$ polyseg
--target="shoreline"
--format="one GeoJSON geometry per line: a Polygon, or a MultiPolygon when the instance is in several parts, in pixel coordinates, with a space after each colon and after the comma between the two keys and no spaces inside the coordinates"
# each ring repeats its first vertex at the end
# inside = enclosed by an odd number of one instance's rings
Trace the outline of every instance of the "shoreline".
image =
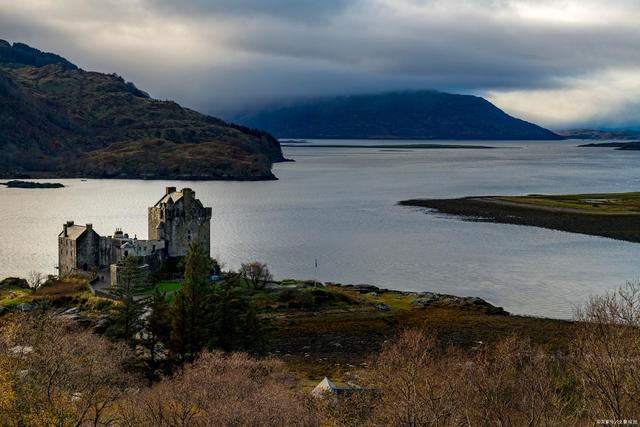
{"type": "Polygon", "coordinates": [[[432,144],[428,143],[424,144],[401,144],[361,145],[352,144],[348,145],[334,144],[313,144],[303,145],[303,143],[296,143],[292,144],[284,143],[280,145],[284,148],[367,148],[390,149],[487,149],[510,148],[520,148],[518,147],[499,147],[479,145],[449,144],[432,144]]]}
{"type": "Polygon", "coordinates": [[[447,199],[414,199],[399,201],[399,205],[432,209],[442,213],[461,217],[467,221],[531,226],[567,232],[607,238],[636,243],[640,243],[640,214],[626,213],[605,213],[587,212],[577,209],[539,205],[500,200],[498,196],[482,196],[447,199]]]}

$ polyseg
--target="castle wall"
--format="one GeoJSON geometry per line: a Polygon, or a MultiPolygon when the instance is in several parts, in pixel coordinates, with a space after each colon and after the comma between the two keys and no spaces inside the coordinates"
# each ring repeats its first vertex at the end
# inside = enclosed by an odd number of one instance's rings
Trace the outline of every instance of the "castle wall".
{"type": "Polygon", "coordinates": [[[76,268],[80,271],[90,271],[100,266],[99,252],[100,242],[100,236],[94,231],[90,229],[76,240],[76,268]]]}
{"type": "Polygon", "coordinates": [[[205,208],[200,201],[195,198],[195,193],[186,187],[179,194],[175,191],[175,187],[168,187],[165,198],[153,207],[149,208],[148,216],[149,234],[149,239],[164,239],[167,243],[167,253],[169,257],[181,257],[187,254],[191,243],[197,242],[201,244],[207,253],[210,254],[211,237],[210,221],[212,214],[211,208],[205,208]],[[172,196],[175,192],[180,197],[174,202],[172,196]]]}
{"type": "Polygon", "coordinates": [[[118,228],[113,236],[100,236],[93,229],[90,223],[85,226],[74,225],[72,220],[63,225],[63,231],[58,237],[58,258],[59,274],[63,276],[79,271],[88,271],[117,264],[126,256],[136,256],[153,271],[159,268],[166,257],[179,257],[186,256],[192,243],[200,243],[210,256],[211,236],[210,223],[213,209],[204,207],[190,188],[177,192],[175,187],[167,187],[165,195],[156,205],[148,209],[148,230],[149,240],[132,239],[118,228]]]}
{"type": "Polygon", "coordinates": [[[76,260],[75,256],[76,250],[75,241],[71,239],[67,238],[63,236],[58,236],[58,248],[59,256],[58,260],[59,272],[60,276],[65,276],[71,274],[75,270],[76,266],[76,260]]]}
{"type": "Polygon", "coordinates": [[[59,270],[59,274],[63,276],[77,272],[87,271],[91,271],[97,268],[101,265],[100,252],[100,245],[101,237],[91,228],[87,228],[84,232],[75,238],[67,237],[62,233],[58,238],[58,251],[59,258],[58,262],[59,270]]]}

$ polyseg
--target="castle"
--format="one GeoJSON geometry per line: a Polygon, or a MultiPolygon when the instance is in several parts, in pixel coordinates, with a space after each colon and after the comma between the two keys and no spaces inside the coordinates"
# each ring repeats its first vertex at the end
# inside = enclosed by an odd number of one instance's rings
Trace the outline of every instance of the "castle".
{"type": "Polygon", "coordinates": [[[165,195],[152,207],[148,208],[148,230],[149,240],[139,240],[117,228],[113,236],[101,236],[93,228],[92,224],[78,225],[71,221],[67,221],[58,237],[59,272],[60,276],[84,272],[108,271],[111,277],[111,284],[117,286],[118,278],[118,267],[126,256],[134,256],[140,259],[142,265],[152,271],[159,269],[164,260],[185,256],[191,244],[195,242],[200,243],[208,255],[210,251],[210,227],[212,208],[203,206],[192,189],[187,188],[177,191],[175,187],[166,187],[165,195]]]}

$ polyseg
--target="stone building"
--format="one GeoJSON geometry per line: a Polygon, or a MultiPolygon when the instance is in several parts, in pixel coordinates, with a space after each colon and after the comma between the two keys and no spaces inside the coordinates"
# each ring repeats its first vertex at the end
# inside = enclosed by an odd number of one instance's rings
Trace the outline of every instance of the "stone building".
{"type": "Polygon", "coordinates": [[[111,236],[100,236],[93,228],[91,224],[77,225],[70,221],[63,225],[63,231],[58,235],[59,257],[58,267],[60,276],[82,272],[107,271],[113,273],[112,283],[117,282],[118,268],[125,257],[134,256],[140,259],[140,263],[152,273],[161,267],[163,261],[169,258],[187,255],[189,245],[193,242],[199,242],[210,254],[210,223],[213,210],[209,207],[205,208],[199,200],[195,198],[195,192],[188,188],[178,192],[175,187],[167,187],[163,198],[153,207],[149,208],[149,240],[136,239],[118,228],[111,236]]]}
{"type": "Polygon", "coordinates": [[[91,271],[100,265],[100,252],[101,238],[99,234],[93,230],[92,224],[80,225],[74,224],[74,221],[67,221],[63,226],[63,231],[58,235],[59,274],[63,276],[76,272],[84,271],[85,272],[91,271]]]}
{"type": "Polygon", "coordinates": [[[176,187],[167,187],[164,195],[154,206],[149,208],[148,217],[148,234],[150,239],[167,241],[167,256],[172,257],[181,257],[187,254],[190,244],[196,242],[202,245],[209,256],[210,252],[210,222],[212,214],[212,208],[203,206],[201,202],[195,198],[195,192],[189,188],[185,188],[180,191],[176,191],[176,187]]]}

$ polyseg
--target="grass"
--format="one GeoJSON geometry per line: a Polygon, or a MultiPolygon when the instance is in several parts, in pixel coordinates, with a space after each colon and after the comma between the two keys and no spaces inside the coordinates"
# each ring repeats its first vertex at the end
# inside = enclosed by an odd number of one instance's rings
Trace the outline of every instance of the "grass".
{"type": "Polygon", "coordinates": [[[496,197],[497,200],[534,205],[545,207],[572,209],[591,214],[614,214],[621,215],[640,214],[640,192],[631,192],[627,193],[607,193],[564,195],[539,195],[517,196],[506,196],[496,197]]]}
{"type": "Polygon", "coordinates": [[[181,288],[182,284],[178,281],[161,281],[154,285],[143,289],[138,292],[138,295],[143,296],[148,296],[152,295],[156,288],[161,292],[165,293],[167,299],[170,304],[172,304],[175,298],[174,294],[177,290],[181,288]]]}

